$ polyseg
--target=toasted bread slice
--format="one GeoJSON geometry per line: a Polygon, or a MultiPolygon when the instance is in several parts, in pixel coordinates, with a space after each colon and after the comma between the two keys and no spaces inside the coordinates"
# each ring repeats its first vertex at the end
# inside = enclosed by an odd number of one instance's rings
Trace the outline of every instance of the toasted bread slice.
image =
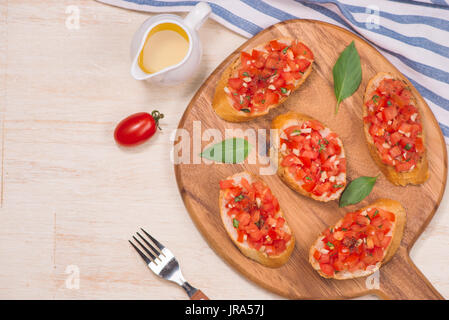
{"type": "MultiPolygon", "coordinates": [[[[382,160],[381,156],[374,143],[373,138],[370,133],[370,123],[364,122],[364,131],[369,151],[373,159],[377,165],[390,182],[396,185],[404,186],[408,184],[422,184],[428,179],[429,175],[427,156],[425,149],[416,165],[409,171],[398,172],[395,167],[384,162],[382,160]]],[[[366,105],[369,100],[372,99],[374,93],[384,79],[388,79],[401,80],[406,86],[405,90],[409,90],[410,94],[410,102],[417,110],[420,118],[422,115],[422,111],[423,106],[418,102],[418,100],[411,89],[407,85],[405,81],[388,73],[380,72],[371,79],[368,84],[365,91],[363,109],[363,117],[368,116],[368,108],[366,105]]],[[[425,145],[425,140],[424,127],[422,133],[418,135],[422,140],[422,144],[425,145]]]]}
{"type": "MultiPolygon", "coordinates": [[[[368,241],[347,237],[348,233],[343,236],[340,233],[337,237],[338,232],[343,229],[351,231],[351,227],[348,226],[349,221],[354,217],[354,213],[349,213],[342,219],[338,221],[334,227],[327,230],[321,235],[311,247],[309,253],[309,261],[312,266],[322,277],[343,280],[367,276],[372,274],[391,259],[400,245],[406,220],[406,212],[402,205],[397,201],[388,199],[378,199],[378,200],[356,212],[362,215],[367,214],[366,220],[374,230],[380,229],[384,227],[386,233],[382,239],[386,239],[390,236],[389,244],[380,251],[376,245],[382,243],[377,235],[376,241],[372,241],[373,238],[364,238],[368,241]],[[343,244],[348,242],[360,247],[356,250],[365,250],[365,256],[373,257],[373,251],[375,258],[378,253],[379,261],[375,260],[370,264],[364,262],[362,265],[356,264],[351,270],[345,269],[338,271],[333,274],[329,272],[325,273],[322,269],[328,263],[320,264],[315,255],[315,251],[319,251],[318,255],[325,254],[331,255],[334,253],[329,251],[332,247],[333,243],[324,244],[323,239],[328,239],[326,233],[331,232],[335,244],[340,237],[343,244]],[[383,223],[381,219],[388,219],[389,228],[379,223],[383,223]],[[390,214],[394,214],[394,221],[389,220],[390,214]]],[[[340,252],[345,249],[339,248],[337,253],[335,259],[339,259],[340,252]]],[[[348,258],[344,258],[343,263],[348,263],[348,258]]],[[[347,251],[347,255],[351,256],[351,251],[347,251]]],[[[358,263],[363,260],[358,260],[358,263]]]]}
{"type": "MultiPolygon", "coordinates": [[[[307,51],[307,57],[300,55],[294,56],[294,59],[302,59],[307,60],[310,64],[301,74],[299,79],[294,79],[292,83],[293,88],[287,95],[283,93],[277,88],[273,91],[267,87],[271,84],[275,84],[274,80],[280,77],[284,70],[269,69],[273,71],[272,77],[265,78],[267,88],[263,90],[277,93],[279,100],[275,103],[267,105],[263,109],[246,112],[237,110],[233,105],[232,93],[229,91],[228,80],[231,78],[239,77],[239,72],[242,68],[241,54],[228,68],[224,70],[216,88],[212,104],[213,108],[218,116],[227,121],[232,122],[242,122],[266,115],[270,110],[279,106],[291,95],[291,93],[300,87],[308,77],[312,71],[313,60],[313,55],[309,49],[305,47],[307,51]]],[[[297,40],[286,38],[276,40],[288,49],[294,43],[298,43],[297,40]]],[[[258,46],[253,49],[268,55],[266,47],[270,42],[258,46]]],[[[253,95],[247,93],[238,96],[244,103],[249,95],[251,103],[256,103],[252,99],[253,95]]],[[[261,76],[255,75],[250,79],[265,79],[261,76]]],[[[241,110],[249,111],[250,109],[247,107],[241,110]]],[[[250,82],[243,85],[250,84],[250,82]]]]}
{"type": "Polygon", "coordinates": [[[284,217],[282,210],[268,214],[264,207],[265,203],[269,200],[268,195],[272,195],[268,186],[259,177],[248,172],[244,171],[233,175],[220,182],[219,206],[221,218],[226,231],[231,239],[240,251],[246,256],[265,266],[273,268],[279,267],[286,263],[290,256],[294,248],[295,242],[295,238],[284,217]],[[251,220],[247,225],[243,217],[247,211],[240,211],[236,214],[231,214],[230,210],[237,206],[239,201],[247,207],[254,207],[256,204],[260,209],[260,213],[247,213],[251,220]],[[284,241],[279,250],[274,249],[274,240],[270,245],[267,234],[269,230],[275,231],[277,235],[284,234],[284,241]],[[263,199],[258,198],[259,193],[248,194],[242,179],[251,185],[251,190],[254,182],[258,184],[257,188],[264,191],[263,199]],[[230,183],[242,189],[240,192],[225,186],[230,183]],[[267,224],[276,220],[276,228],[267,224]],[[258,220],[254,222],[253,219],[256,214],[259,214],[258,220]],[[281,226],[277,226],[278,221],[283,221],[281,226]],[[255,231],[258,235],[250,235],[255,231]],[[226,206],[229,202],[232,207],[226,206]],[[252,242],[260,237],[257,242],[252,242]],[[244,230],[252,230],[248,233],[244,230]],[[255,195],[255,199],[250,198],[255,195]]]}
{"type": "Polygon", "coordinates": [[[307,197],[320,201],[325,202],[338,199],[346,186],[346,165],[345,154],[342,142],[339,137],[323,124],[316,119],[300,113],[289,112],[278,116],[272,122],[271,129],[275,129],[270,149],[270,156],[272,163],[277,164],[277,173],[282,180],[291,188],[295,191],[307,197]],[[299,165],[296,170],[303,170],[306,165],[301,161],[304,150],[304,144],[310,144],[314,139],[310,137],[313,134],[321,134],[322,139],[318,141],[316,153],[319,157],[314,164],[319,164],[321,175],[319,178],[314,177],[313,179],[308,175],[302,178],[297,179],[298,174],[292,172],[288,166],[283,166],[284,159],[287,157],[293,158],[294,163],[298,163],[299,165]],[[292,138],[283,130],[297,126],[301,126],[305,123],[314,123],[314,129],[307,133],[301,132],[300,134],[306,138],[304,143],[300,142],[297,149],[290,149],[286,144],[281,142],[292,138]],[[332,170],[327,171],[321,168],[321,164],[327,163],[332,163],[332,170]],[[327,189],[328,191],[321,193],[320,188],[329,183],[332,189],[327,189]],[[331,154],[325,153],[332,148],[336,153],[340,149],[339,154],[331,154]],[[314,189],[310,190],[310,184],[316,182],[314,189]],[[337,174],[331,174],[332,171],[337,172],[337,174]],[[327,160],[321,161],[321,157],[327,160]],[[321,130],[314,130],[321,127],[321,130]],[[325,139],[332,136],[332,139],[325,139]],[[330,173],[328,177],[327,172],[330,173]]]}

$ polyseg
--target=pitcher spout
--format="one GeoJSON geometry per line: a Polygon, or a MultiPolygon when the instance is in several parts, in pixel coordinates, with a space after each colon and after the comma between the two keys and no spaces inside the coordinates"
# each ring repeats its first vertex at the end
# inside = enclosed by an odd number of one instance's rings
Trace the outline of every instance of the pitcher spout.
{"type": "Polygon", "coordinates": [[[134,59],[132,64],[131,67],[131,75],[137,80],[145,80],[150,78],[154,76],[154,74],[150,74],[143,71],[139,65],[138,60],[138,56],[140,55],[137,55],[134,59]]]}

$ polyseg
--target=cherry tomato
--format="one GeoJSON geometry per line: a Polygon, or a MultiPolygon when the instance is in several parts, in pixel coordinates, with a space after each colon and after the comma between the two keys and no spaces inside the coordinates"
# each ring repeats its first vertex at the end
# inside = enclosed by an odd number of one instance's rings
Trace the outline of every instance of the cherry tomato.
{"type": "Polygon", "coordinates": [[[153,110],[151,114],[144,112],[136,113],[131,115],[119,122],[114,132],[114,137],[117,143],[124,146],[134,146],[140,144],[144,142],[153,136],[156,131],[156,128],[159,127],[158,123],[159,119],[161,119],[165,116],[156,110],[153,110]]]}

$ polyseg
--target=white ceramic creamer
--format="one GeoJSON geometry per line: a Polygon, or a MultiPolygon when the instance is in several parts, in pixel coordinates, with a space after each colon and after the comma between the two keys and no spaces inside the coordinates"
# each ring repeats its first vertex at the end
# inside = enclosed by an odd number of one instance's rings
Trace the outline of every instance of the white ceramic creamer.
{"type": "Polygon", "coordinates": [[[145,21],[135,33],[131,45],[131,56],[132,60],[131,71],[131,75],[138,80],[147,80],[157,83],[168,85],[174,85],[184,81],[191,77],[198,68],[202,54],[202,46],[197,31],[211,13],[211,8],[207,3],[199,2],[188,14],[184,20],[177,15],[167,14],[163,14],[151,17],[145,21]]]}

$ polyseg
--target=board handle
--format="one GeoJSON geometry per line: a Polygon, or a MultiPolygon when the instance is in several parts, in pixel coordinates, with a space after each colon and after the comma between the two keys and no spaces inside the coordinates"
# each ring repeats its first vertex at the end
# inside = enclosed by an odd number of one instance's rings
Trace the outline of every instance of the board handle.
{"type": "Polygon", "coordinates": [[[381,284],[380,291],[376,293],[383,299],[394,300],[444,300],[444,298],[432,285],[411,260],[407,252],[394,257],[392,261],[384,266],[383,268],[388,268],[394,270],[391,274],[395,275],[394,281],[388,281],[388,285],[382,286],[381,284]]]}

